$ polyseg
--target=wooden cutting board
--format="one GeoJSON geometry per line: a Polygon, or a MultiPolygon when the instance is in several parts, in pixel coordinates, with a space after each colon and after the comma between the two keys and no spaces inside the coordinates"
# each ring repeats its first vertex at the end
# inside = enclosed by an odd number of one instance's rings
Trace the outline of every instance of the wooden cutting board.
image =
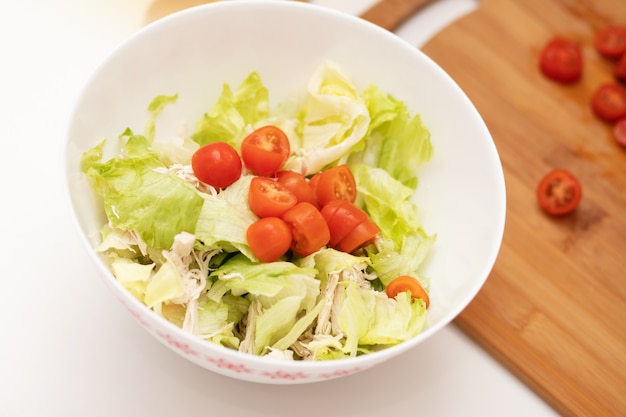
{"type": "Polygon", "coordinates": [[[626,152],[612,138],[610,126],[599,121],[592,113],[589,102],[592,92],[601,82],[613,80],[611,73],[612,63],[600,57],[593,47],[592,38],[598,29],[610,23],[626,24],[626,0],[481,0],[478,10],[456,21],[428,42],[422,49],[448,72],[469,96],[487,123],[499,151],[504,168],[507,191],[507,220],[502,250],[485,287],[454,322],[504,364],[564,416],[626,416],[626,152]],[[544,174],[556,167],[566,168],[578,176],[584,187],[583,201],[574,215],[560,219],[548,217],[537,207],[534,188],[544,174]],[[544,43],[555,34],[576,40],[582,45],[585,62],[584,77],[578,84],[566,87],[547,80],[538,72],[538,55],[544,43]]]}

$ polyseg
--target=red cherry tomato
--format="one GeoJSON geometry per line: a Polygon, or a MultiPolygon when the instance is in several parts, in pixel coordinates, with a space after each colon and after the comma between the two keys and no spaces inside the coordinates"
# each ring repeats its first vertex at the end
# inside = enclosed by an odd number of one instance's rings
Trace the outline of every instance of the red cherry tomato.
{"type": "Polygon", "coordinates": [[[566,170],[560,169],[555,169],[547,174],[540,182],[536,191],[538,201],[541,208],[550,215],[559,216],[568,214],[574,211],[578,206],[582,197],[582,187],[579,181],[576,177],[566,170]]]}
{"type": "Polygon", "coordinates": [[[545,76],[555,81],[566,84],[575,82],[581,77],[583,69],[583,60],[580,46],[572,41],[562,38],[557,37],[550,40],[544,47],[540,56],[540,69],[545,76]]]}
{"type": "Polygon", "coordinates": [[[617,121],[613,127],[613,132],[615,140],[621,145],[621,146],[626,148],[626,117],[617,121]]]}
{"type": "Polygon", "coordinates": [[[265,177],[254,177],[250,184],[248,197],[250,208],[254,214],[260,217],[278,217],[296,204],[297,200],[295,195],[286,189],[283,185],[272,179],[265,177]]]}
{"type": "Polygon", "coordinates": [[[319,180],[321,176],[321,172],[318,172],[309,179],[309,185],[311,188],[313,192],[316,203],[315,204],[319,206],[317,202],[317,187],[319,183],[319,180]]]}
{"type": "Polygon", "coordinates": [[[614,74],[616,78],[624,82],[626,82],[626,52],[617,62],[614,68],[614,74]]]}
{"type": "Polygon", "coordinates": [[[315,195],[307,180],[300,174],[294,171],[278,171],[276,177],[278,182],[295,195],[298,202],[303,202],[303,201],[315,204],[315,195]]]}
{"type": "Polygon", "coordinates": [[[273,217],[267,217],[258,220],[249,226],[247,230],[247,238],[248,244],[254,255],[262,262],[272,262],[277,260],[287,252],[291,246],[292,238],[291,231],[285,222],[279,218],[273,217]]]}
{"type": "Polygon", "coordinates": [[[430,304],[429,296],[418,280],[413,277],[405,275],[406,276],[400,276],[389,282],[385,289],[386,293],[389,298],[395,298],[398,294],[406,291],[410,291],[412,299],[421,299],[425,302],[425,307],[428,308],[430,304]]]}
{"type": "Polygon", "coordinates": [[[594,41],[594,45],[599,52],[606,57],[612,59],[617,59],[626,53],[626,27],[617,25],[609,26],[597,32],[594,41]]]}
{"type": "Polygon", "coordinates": [[[226,188],[234,182],[241,176],[242,168],[241,160],[236,150],[230,145],[224,142],[216,142],[205,145],[200,148],[193,154],[191,163],[194,174],[200,181],[216,188],[226,188]]]}
{"type": "Polygon", "coordinates": [[[367,214],[357,206],[344,200],[332,200],[324,206],[321,210],[322,215],[327,222],[330,233],[329,247],[335,247],[341,241],[361,223],[368,218],[367,214]]]}
{"type": "Polygon", "coordinates": [[[626,116],[626,88],[616,83],[606,83],[599,86],[594,93],[591,100],[592,109],[597,116],[603,120],[609,122],[614,122],[619,119],[626,116]]]}
{"type": "Polygon", "coordinates": [[[245,164],[250,170],[259,175],[269,175],[279,170],[290,154],[290,144],[287,136],[282,130],[275,126],[268,125],[255,130],[242,141],[241,148],[242,158],[245,164]]]}
{"type": "Polygon", "coordinates": [[[381,230],[374,222],[367,218],[359,224],[342,239],[337,245],[337,249],[344,252],[351,253],[357,249],[373,241],[375,237],[379,234],[381,230]]]}
{"type": "Polygon", "coordinates": [[[330,234],[327,224],[320,212],[312,203],[302,202],[297,204],[282,215],[282,219],[287,223],[292,233],[292,239],[291,250],[296,254],[300,256],[307,256],[315,252],[323,247],[329,242],[330,234]]]}
{"type": "Polygon", "coordinates": [[[345,165],[338,165],[320,173],[315,186],[316,199],[320,207],[333,200],[340,199],[353,203],[355,201],[357,192],[355,179],[350,169],[345,165]]]}

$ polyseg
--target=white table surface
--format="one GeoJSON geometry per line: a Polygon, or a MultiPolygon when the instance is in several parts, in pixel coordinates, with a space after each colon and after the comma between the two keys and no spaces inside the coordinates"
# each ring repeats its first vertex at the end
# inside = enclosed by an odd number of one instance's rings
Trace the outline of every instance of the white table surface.
{"type": "MultiPolygon", "coordinates": [[[[97,276],[76,233],[62,186],[61,151],[66,125],[76,97],[92,71],[120,42],[143,26],[152,0],[1,0],[0,5],[0,136],[3,146],[0,165],[0,416],[214,416],[407,416],[553,416],[557,414],[509,372],[452,325],[412,351],[385,364],[351,377],[316,384],[284,386],[262,385],[235,380],[212,373],[185,361],[156,341],[128,316],[97,276]]],[[[441,26],[475,7],[474,0],[441,0],[401,27],[396,33],[419,47],[441,26]]],[[[311,2],[357,15],[374,2],[370,0],[320,0],[311,2]]]]}

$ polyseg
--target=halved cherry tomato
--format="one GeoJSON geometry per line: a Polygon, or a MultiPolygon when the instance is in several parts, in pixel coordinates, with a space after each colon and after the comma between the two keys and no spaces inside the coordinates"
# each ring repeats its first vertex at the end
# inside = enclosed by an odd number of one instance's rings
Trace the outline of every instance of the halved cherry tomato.
{"type": "Polygon", "coordinates": [[[613,132],[615,140],[622,146],[626,148],[626,117],[617,121],[613,127],[613,132]]]}
{"type": "Polygon", "coordinates": [[[620,58],[626,51],[626,27],[617,25],[609,26],[597,32],[594,40],[594,44],[597,50],[607,58],[614,59],[620,58]]]}
{"type": "Polygon", "coordinates": [[[340,251],[351,253],[357,249],[373,241],[376,236],[381,232],[380,228],[371,220],[367,218],[359,224],[342,239],[336,246],[340,251]]]}
{"type": "Polygon", "coordinates": [[[267,217],[257,220],[248,227],[246,235],[249,246],[255,256],[262,262],[272,262],[277,260],[287,252],[291,246],[292,238],[291,231],[286,223],[278,217],[267,217]]]}
{"type": "Polygon", "coordinates": [[[342,199],[352,203],[355,201],[357,192],[355,179],[350,169],[345,165],[338,165],[320,173],[315,188],[316,199],[320,207],[333,200],[342,199]]]}
{"type": "Polygon", "coordinates": [[[428,308],[430,304],[429,296],[418,280],[413,277],[406,275],[395,278],[389,282],[385,289],[386,293],[389,298],[395,298],[399,294],[406,291],[410,291],[412,299],[421,299],[425,302],[425,307],[428,308]]]}
{"type": "Polygon", "coordinates": [[[287,170],[277,172],[276,177],[278,182],[282,184],[285,188],[293,193],[296,197],[298,202],[302,202],[304,201],[315,204],[315,195],[307,180],[300,174],[294,171],[285,171],[287,170]]]}
{"type": "Polygon", "coordinates": [[[260,217],[278,217],[294,206],[297,202],[296,196],[285,188],[282,184],[272,179],[265,177],[254,177],[251,181],[249,189],[248,197],[250,208],[253,213],[260,217]]]}
{"type": "Polygon", "coordinates": [[[568,214],[574,211],[578,206],[582,197],[582,187],[578,179],[568,171],[563,169],[556,169],[551,171],[543,177],[538,186],[536,191],[538,202],[541,208],[550,215],[559,216],[568,214]]]}
{"type": "Polygon", "coordinates": [[[260,128],[252,132],[242,141],[241,148],[241,152],[244,163],[250,170],[259,175],[269,175],[279,170],[290,154],[290,145],[287,135],[279,128],[275,126],[269,125],[260,128]]]}
{"type": "Polygon", "coordinates": [[[583,69],[583,60],[580,46],[576,43],[567,39],[557,37],[550,40],[544,47],[540,56],[540,69],[545,76],[555,81],[567,84],[575,82],[581,77],[583,69]]]}
{"type": "Polygon", "coordinates": [[[307,256],[315,252],[323,247],[329,242],[330,234],[327,224],[320,212],[313,204],[306,202],[301,202],[285,212],[281,217],[289,226],[292,233],[292,239],[291,250],[296,254],[300,256],[307,256]]]}
{"type": "Polygon", "coordinates": [[[314,194],[314,197],[316,201],[315,204],[319,206],[317,202],[317,187],[319,183],[319,179],[321,178],[321,172],[318,172],[311,177],[308,182],[314,194]]]}
{"type": "Polygon", "coordinates": [[[616,83],[606,83],[599,86],[594,93],[591,100],[592,109],[597,116],[603,120],[609,122],[614,122],[619,119],[626,116],[626,88],[616,83]]]}
{"type": "Polygon", "coordinates": [[[626,82],[626,53],[619,59],[614,68],[614,74],[616,78],[624,82],[626,82]]]}
{"type": "Polygon", "coordinates": [[[321,211],[322,215],[327,222],[330,233],[329,247],[335,247],[341,241],[361,223],[368,218],[367,214],[354,204],[344,200],[333,200],[325,204],[321,211]]]}
{"type": "Polygon", "coordinates": [[[224,142],[216,142],[205,145],[200,148],[193,154],[191,162],[193,173],[201,181],[216,188],[226,188],[241,177],[242,165],[241,160],[236,150],[230,145],[224,142]]]}

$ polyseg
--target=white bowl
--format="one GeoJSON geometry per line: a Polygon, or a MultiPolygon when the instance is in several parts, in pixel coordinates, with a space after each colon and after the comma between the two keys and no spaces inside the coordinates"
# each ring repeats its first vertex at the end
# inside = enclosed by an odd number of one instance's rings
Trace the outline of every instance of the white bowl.
{"type": "Polygon", "coordinates": [[[365,370],[415,347],[452,321],[470,302],[485,282],[497,257],[503,234],[505,214],[505,189],[502,169],[494,143],[480,115],[463,92],[447,74],[422,52],[393,34],[358,18],[317,6],[297,2],[245,1],[211,3],[183,11],[149,25],[126,41],[107,58],[84,87],[68,127],[64,162],[68,194],[80,235],[107,285],[133,316],[157,339],[182,356],[205,368],[231,377],[262,383],[305,383],[331,379],[365,370]],[[423,272],[431,278],[431,305],[427,328],[413,339],[382,351],[352,358],[320,362],[286,361],[249,355],[211,344],[182,331],[148,309],[123,288],[93,249],[99,242],[99,232],[105,218],[79,168],[80,155],[104,138],[116,138],[127,125],[141,132],[147,119],[146,106],[156,95],[178,93],[179,99],[159,120],[159,135],[175,135],[181,124],[198,120],[220,93],[224,82],[237,86],[252,70],[260,74],[275,104],[291,92],[302,89],[314,71],[325,60],[335,61],[350,76],[358,87],[374,84],[406,103],[414,113],[419,113],[431,133],[435,156],[419,172],[420,184],[415,196],[424,212],[424,229],[438,236],[431,258],[423,272]]]}

